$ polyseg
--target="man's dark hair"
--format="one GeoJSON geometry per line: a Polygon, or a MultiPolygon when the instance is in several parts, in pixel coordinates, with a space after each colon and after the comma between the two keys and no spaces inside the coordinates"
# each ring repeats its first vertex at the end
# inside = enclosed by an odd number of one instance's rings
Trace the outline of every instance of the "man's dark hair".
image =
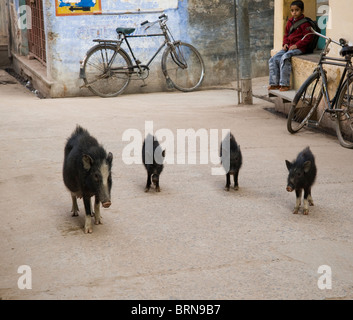
{"type": "Polygon", "coordinates": [[[303,12],[304,8],[304,2],[300,0],[296,0],[298,1],[293,1],[291,4],[291,6],[297,5],[295,6],[298,6],[303,12]]]}

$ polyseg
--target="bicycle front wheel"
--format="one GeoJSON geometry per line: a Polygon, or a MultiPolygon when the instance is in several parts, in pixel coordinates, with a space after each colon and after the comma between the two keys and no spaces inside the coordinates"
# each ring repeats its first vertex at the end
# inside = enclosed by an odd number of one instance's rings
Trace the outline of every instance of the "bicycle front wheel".
{"type": "Polygon", "coordinates": [[[180,91],[189,92],[198,88],[201,84],[204,78],[205,72],[205,68],[203,60],[196,48],[189,44],[181,42],[177,42],[165,49],[162,59],[162,70],[167,80],[167,82],[180,91]]]}
{"type": "Polygon", "coordinates": [[[337,112],[336,121],[336,132],[338,139],[340,143],[343,147],[353,149],[353,77],[351,77],[346,80],[340,92],[337,105],[337,109],[341,110],[343,111],[337,112]]]}
{"type": "Polygon", "coordinates": [[[128,55],[122,49],[116,50],[115,45],[98,45],[90,50],[87,55],[83,65],[84,71],[84,82],[91,92],[102,97],[114,97],[122,93],[129,83],[131,75],[132,63],[128,55]]]}
{"type": "Polygon", "coordinates": [[[287,128],[289,132],[293,134],[296,133],[306,125],[310,119],[312,119],[321,101],[323,96],[322,87],[322,80],[319,72],[314,72],[303,84],[298,91],[293,101],[293,103],[288,116],[287,124],[287,128]]]}

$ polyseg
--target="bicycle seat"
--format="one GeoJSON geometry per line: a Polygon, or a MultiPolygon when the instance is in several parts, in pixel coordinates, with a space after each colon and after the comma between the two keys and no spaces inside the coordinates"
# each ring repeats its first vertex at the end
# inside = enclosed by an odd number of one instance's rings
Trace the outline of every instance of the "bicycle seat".
{"type": "Polygon", "coordinates": [[[118,28],[120,27],[116,28],[116,31],[118,34],[121,33],[128,35],[132,33],[137,29],[133,28],[118,28]]]}
{"type": "Polygon", "coordinates": [[[346,46],[348,47],[343,47],[341,51],[340,50],[340,55],[343,56],[349,55],[353,55],[353,46],[346,46]]]}

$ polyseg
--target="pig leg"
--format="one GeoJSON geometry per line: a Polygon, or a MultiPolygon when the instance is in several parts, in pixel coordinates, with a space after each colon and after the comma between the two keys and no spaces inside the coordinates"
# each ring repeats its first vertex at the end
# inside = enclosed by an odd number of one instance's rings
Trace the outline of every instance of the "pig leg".
{"type": "Polygon", "coordinates": [[[145,192],[148,192],[150,190],[151,184],[151,174],[149,173],[147,173],[147,181],[145,189],[145,192]]]}
{"type": "Polygon", "coordinates": [[[92,216],[91,209],[91,204],[90,197],[83,197],[83,199],[85,210],[86,215],[85,216],[85,224],[84,231],[87,235],[87,233],[92,233],[93,231],[92,227],[91,214],[92,216]]]}
{"type": "Polygon", "coordinates": [[[95,223],[96,225],[101,224],[103,224],[101,220],[100,211],[100,201],[98,197],[96,196],[95,196],[94,213],[95,219],[95,223]]]}
{"type": "Polygon", "coordinates": [[[95,216],[94,215],[94,212],[92,210],[92,204],[90,199],[90,207],[91,217],[95,216]]]}
{"type": "Polygon", "coordinates": [[[160,192],[159,179],[158,179],[156,183],[156,192],[160,192]]]}
{"type": "Polygon", "coordinates": [[[71,212],[73,213],[72,216],[78,216],[78,212],[79,210],[77,202],[77,198],[76,196],[72,194],[71,196],[72,198],[72,207],[71,212]]]}
{"type": "Polygon", "coordinates": [[[230,181],[230,174],[229,171],[226,175],[226,183],[225,190],[228,191],[229,191],[231,182],[230,181]]]}
{"type": "Polygon", "coordinates": [[[234,190],[239,190],[238,179],[239,171],[236,171],[234,174],[234,190]]]}
{"type": "Polygon", "coordinates": [[[297,214],[299,213],[299,209],[301,204],[302,190],[303,189],[296,189],[296,205],[294,209],[293,214],[297,214]]]}
{"type": "Polygon", "coordinates": [[[310,204],[309,195],[311,199],[310,191],[310,187],[309,189],[305,189],[304,192],[304,209],[303,214],[305,215],[309,215],[309,202],[310,204]]]}
{"type": "Polygon", "coordinates": [[[312,199],[311,190],[310,188],[308,197],[309,205],[310,206],[314,206],[313,197],[312,199]]]}

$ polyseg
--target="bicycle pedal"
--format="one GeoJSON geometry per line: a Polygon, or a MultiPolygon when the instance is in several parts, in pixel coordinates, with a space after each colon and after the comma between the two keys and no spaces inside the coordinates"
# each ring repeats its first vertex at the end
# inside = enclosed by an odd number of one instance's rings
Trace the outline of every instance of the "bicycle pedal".
{"type": "Polygon", "coordinates": [[[142,88],[147,86],[146,82],[145,84],[144,82],[140,87],[142,88]]]}
{"type": "Polygon", "coordinates": [[[318,121],[310,120],[309,119],[307,126],[312,128],[316,128],[319,127],[319,123],[318,121]]]}

